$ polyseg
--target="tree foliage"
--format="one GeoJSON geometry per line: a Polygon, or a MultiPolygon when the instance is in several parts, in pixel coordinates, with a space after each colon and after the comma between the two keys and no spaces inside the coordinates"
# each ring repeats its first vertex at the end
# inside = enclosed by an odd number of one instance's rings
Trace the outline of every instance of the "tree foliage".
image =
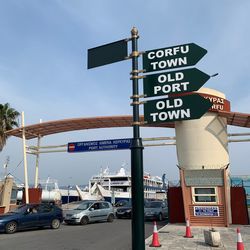
{"type": "Polygon", "coordinates": [[[6,104],[0,104],[0,150],[1,152],[6,143],[8,136],[6,135],[6,131],[13,129],[14,127],[18,127],[17,118],[20,114],[19,112],[14,109],[10,107],[9,103],[4,103],[6,104]]]}

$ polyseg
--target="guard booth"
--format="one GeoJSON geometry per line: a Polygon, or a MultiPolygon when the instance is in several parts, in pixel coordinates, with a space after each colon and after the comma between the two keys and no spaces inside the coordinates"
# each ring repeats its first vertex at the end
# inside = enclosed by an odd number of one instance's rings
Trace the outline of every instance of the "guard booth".
{"type": "Polygon", "coordinates": [[[230,112],[230,103],[225,98],[224,94],[215,90],[202,88],[197,92],[204,97],[209,99],[213,104],[207,113],[203,115],[200,119],[175,122],[176,142],[177,155],[181,186],[184,211],[185,218],[190,220],[191,225],[208,226],[219,226],[226,227],[233,223],[244,224],[248,224],[248,218],[246,196],[244,193],[244,188],[235,188],[230,186],[230,163],[228,149],[228,143],[227,122],[226,118],[218,115],[217,111],[223,111],[230,112]]]}
{"type": "Polygon", "coordinates": [[[213,227],[214,226],[228,226],[230,223],[230,217],[226,215],[231,211],[231,224],[238,224],[245,225],[250,224],[248,208],[247,192],[243,185],[237,185],[227,182],[227,170],[193,170],[185,171],[181,170],[182,182],[182,186],[168,186],[168,199],[169,221],[171,223],[185,223],[185,215],[188,217],[192,225],[201,225],[213,227]],[[230,188],[230,196],[227,196],[227,189],[230,188]],[[186,211],[184,213],[184,203],[186,211]],[[230,204],[226,201],[230,200],[230,204]]]}
{"type": "Polygon", "coordinates": [[[177,154],[183,200],[185,218],[190,220],[191,225],[210,226],[229,226],[231,222],[230,192],[229,177],[229,163],[228,144],[227,123],[226,118],[218,116],[214,111],[221,110],[230,111],[230,103],[225,98],[224,94],[215,90],[205,88],[201,88],[198,92],[203,96],[211,101],[213,105],[206,114],[203,115],[200,119],[175,122],[176,142],[177,154]]]}
{"type": "Polygon", "coordinates": [[[202,170],[181,170],[181,179],[182,187],[183,199],[185,214],[189,219],[191,224],[195,226],[196,225],[208,226],[212,227],[217,226],[229,226],[229,216],[228,218],[229,211],[228,202],[230,198],[227,194],[228,187],[227,176],[227,170],[225,169],[222,170],[214,169],[202,170]]]}

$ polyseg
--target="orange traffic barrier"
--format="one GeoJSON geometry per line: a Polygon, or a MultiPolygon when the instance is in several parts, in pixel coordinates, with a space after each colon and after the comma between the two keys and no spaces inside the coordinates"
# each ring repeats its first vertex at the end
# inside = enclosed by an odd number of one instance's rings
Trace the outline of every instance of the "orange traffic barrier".
{"type": "Polygon", "coordinates": [[[193,238],[191,231],[191,229],[189,219],[186,219],[186,233],[184,237],[187,238],[193,238]]]}
{"type": "Polygon", "coordinates": [[[153,235],[152,242],[150,246],[151,247],[161,247],[161,244],[159,243],[158,232],[156,223],[154,220],[154,224],[153,235]]]}
{"type": "Polygon", "coordinates": [[[244,246],[241,235],[240,230],[241,229],[237,228],[237,250],[244,250],[244,246]]]}

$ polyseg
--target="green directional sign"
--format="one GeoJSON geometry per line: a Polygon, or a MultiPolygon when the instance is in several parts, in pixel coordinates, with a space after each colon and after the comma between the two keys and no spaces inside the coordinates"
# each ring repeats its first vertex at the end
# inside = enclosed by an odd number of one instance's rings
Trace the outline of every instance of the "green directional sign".
{"type": "Polygon", "coordinates": [[[124,60],[126,59],[128,53],[127,50],[127,41],[128,40],[124,39],[111,43],[107,44],[97,47],[89,49],[88,50],[88,69],[101,66],[112,63],[124,60]]]}
{"type": "Polygon", "coordinates": [[[147,72],[157,71],[170,69],[175,68],[191,66],[195,65],[207,52],[207,50],[199,46],[194,43],[190,43],[188,44],[180,45],[176,46],[158,49],[147,51],[143,54],[143,69],[147,72]]]}
{"type": "Polygon", "coordinates": [[[156,74],[146,75],[143,81],[144,96],[147,97],[160,96],[165,95],[182,93],[196,91],[207,82],[210,76],[203,72],[195,68],[190,69],[180,70],[176,71],[172,71],[161,73],[156,74]]]}
{"type": "Polygon", "coordinates": [[[158,123],[171,122],[185,120],[198,119],[204,114],[205,114],[212,105],[210,101],[202,97],[198,94],[189,95],[172,98],[167,98],[148,101],[144,104],[144,120],[149,124],[158,123]]]}

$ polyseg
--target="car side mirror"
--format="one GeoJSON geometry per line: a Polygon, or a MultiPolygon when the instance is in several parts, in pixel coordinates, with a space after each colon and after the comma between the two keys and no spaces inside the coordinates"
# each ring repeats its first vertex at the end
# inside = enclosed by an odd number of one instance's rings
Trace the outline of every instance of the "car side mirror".
{"type": "Polygon", "coordinates": [[[91,208],[88,210],[93,211],[94,211],[94,208],[91,208]]]}

